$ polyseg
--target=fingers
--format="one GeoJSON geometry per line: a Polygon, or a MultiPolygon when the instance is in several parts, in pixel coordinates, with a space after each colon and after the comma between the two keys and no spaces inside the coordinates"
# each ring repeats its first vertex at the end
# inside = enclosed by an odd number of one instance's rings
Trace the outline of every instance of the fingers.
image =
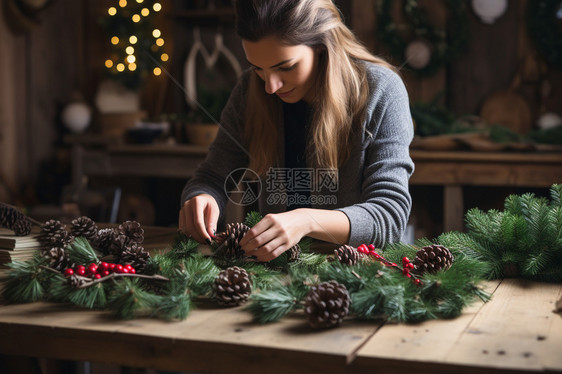
{"type": "Polygon", "coordinates": [[[187,235],[189,235],[198,242],[205,242],[210,243],[210,239],[216,226],[220,211],[216,202],[210,195],[199,195],[186,201],[180,212],[179,223],[179,228],[187,235]]]}
{"type": "Polygon", "coordinates": [[[282,215],[267,215],[249,231],[244,236],[240,243],[241,247],[248,256],[255,256],[261,262],[266,262],[272,260],[280,255],[299,241],[301,237],[298,233],[291,229],[291,225],[289,221],[283,219],[282,215]]]}

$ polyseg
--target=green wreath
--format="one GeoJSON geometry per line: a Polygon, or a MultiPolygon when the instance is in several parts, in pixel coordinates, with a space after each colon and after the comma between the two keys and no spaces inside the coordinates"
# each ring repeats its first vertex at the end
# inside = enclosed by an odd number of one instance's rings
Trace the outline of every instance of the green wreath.
{"type": "Polygon", "coordinates": [[[536,0],[527,2],[527,17],[526,21],[528,33],[538,50],[549,64],[558,67],[562,67],[562,2],[559,0],[536,0]]]}
{"type": "Polygon", "coordinates": [[[455,24],[454,33],[449,34],[444,28],[438,28],[431,24],[424,9],[420,8],[417,0],[403,0],[403,11],[410,25],[395,24],[392,15],[393,0],[383,0],[379,3],[377,28],[376,30],[377,36],[387,47],[392,56],[400,61],[406,61],[406,51],[408,44],[417,39],[423,40],[433,47],[429,61],[424,67],[417,68],[405,63],[415,73],[420,76],[430,76],[434,74],[444,65],[448,63],[462,50],[468,39],[468,22],[463,0],[446,0],[452,24],[455,24]]]}

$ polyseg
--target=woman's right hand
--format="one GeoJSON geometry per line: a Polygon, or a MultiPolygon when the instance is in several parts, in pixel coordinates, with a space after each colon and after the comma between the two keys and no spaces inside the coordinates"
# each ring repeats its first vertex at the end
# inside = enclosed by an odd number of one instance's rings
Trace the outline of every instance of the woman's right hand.
{"type": "Polygon", "coordinates": [[[179,215],[179,230],[201,243],[205,242],[209,244],[212,237],[214,237],[218,219],[220,214],[220,210],[216,201],[211,195],[205,194],[200,194],[184,202],[179,215]]]}

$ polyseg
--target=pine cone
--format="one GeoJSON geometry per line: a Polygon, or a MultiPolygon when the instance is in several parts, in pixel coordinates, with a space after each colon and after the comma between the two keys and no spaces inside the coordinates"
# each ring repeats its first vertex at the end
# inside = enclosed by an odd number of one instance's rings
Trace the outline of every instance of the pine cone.
{"type": "Polygon", "coordinates": [[[299,244],[297,244],[287,250],[287,252],[289,255],[289,262],[293,262],[299,259],[301,252],[301,248],[299,244]]]}
{"type": "Polygon", "coordinates": [[[334,251],[334,256],[338,259],[340,263],[351,266],[355,265],[363,258],[362,254],[358,252],[355,248],[349,245],[342,245],[334,251]]]}
{"type": "Polygon", "coordinates": [[[215,236],[214,240],[217,245],[221,245],[226,239],[229,235],[226,231],[220,233],[215,236]]]}
{"type": "Polygon", "coordinates": [[[59,233],[66,230],[62,223],[58,220],[51,219],[47,221],[42,225],[41,230],[38,237],[39,241],[44,244],[48,244],[51,242],[51,238],[55,233],[59,233]]]}
{"type": "Polygon", "coordinates": [[[144,241],[144,231],[141,227],[140,223],[133,221],[126,221],[121,224],[117,229],[118,233],[126,236],[130,241],[135,243],[140,244],[144,241]]]}
{"type": "Polygon", "coordinates": [[[121,253],[120,263],[124,265],[129,264],[138,272],[142,272],[150,258],[150,254],[141,246],[135,243],[121,253]]]}
{"type": "Polygon", "coordinates": [[[235,266],[233,266],[221,271],[215,280],[214,287],[214,296],[218,303],[225,306],[237,306],[247,301],[251,293],[251,283],[249,275],[245,269],[235,266]]]}
{"type": "Polygon", "coordinates": [[[239,244],[240,241],[243,237],[250,229],[248,226],[243,223],[238,223],[234,224],[228,224],[225,232],[227,236],[220,248],[220,251],[223,251],[226,257],[233,258],[239,258],[243,257],[244,253],[239,244]]]}
{"type": "Polygon", "coordinates": [[[16,236],[22,236],[29,235],[31,231],[31,223],[26,216],[16,209],[10,206],[4,204],[0,204],[0,227],[9,228],[7,229],[13,230],[16,236]]]}
{"type": "Polygon", "coordinates": [[[120,234],[116,233],[111,243],[108,248],[108,252],[118,257],[119,258],[121,257],[122,253],[130,248],[131,244],[127,236],[120,234]]]}
{"type": "Polygon", "coordinates": [[[328,328],[337,326],[341,324],[345,316],[348,316],[351,299],[345,286],[334,281],[325,282],[311,288],[305,300],[305,312],[308,316],[308,323],[314,328],[328,328]]]}
{"type": "Polygon", "coordinates": [[[86,216],[82,216],[73,220],[72,223],[71,234],[75,237],[80,237],[80,236],[85,238],[89,241],[94,241],[96,237],[98,232],[98,228],[93,220],[86,216]]]}
{"type": "Polygon", "coordinates": [[[43,243],[47,248],[54,247],[60,247],[65,248],[74,241],[74,237],[66,230],[61,230],[50,235],[43,243]]]}
{"type": "Polygon", "coordinates": [[[452,264],[454,260],[454,257],[450,250],[443,246],[433,244],[435,245],[426,246],[417,251],[416,256],[413,262],[414,266],[413,272],[419,274],[428,273],[433,274],[441,270],[447,270],[452,264]]]}
{"type": "Polygon", "coordinates": [[[98,231],[96,238],[93,245],[98,250],[104,255],[108,255],[110,252],[110,248],[117,235],[116,231],[112,228],[105,228],[107,229],[102,229],[98,231]]]}
{"type": "Polygon", "coordinates": [[[43,257],[49,258],[49,266],[54,269],[61,271],[68,267],[68,258],[65,251],[64,247],[52,247],[42,251],[43,257]]]}

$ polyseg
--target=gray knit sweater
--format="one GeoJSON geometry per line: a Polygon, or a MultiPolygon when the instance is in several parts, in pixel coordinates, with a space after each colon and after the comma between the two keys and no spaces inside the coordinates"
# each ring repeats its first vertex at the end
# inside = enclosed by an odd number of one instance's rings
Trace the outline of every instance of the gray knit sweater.
{"type": "MultiPolygon", "coordinates": [[[[352,149],[351,157],[338,169],[339,179],[337,183],[329,178],[313,189],[308,200],[312,208],[341,210],[349,218],[351,230],[349,244],[355,246],[364,243],[380,247],[387,243],[399,241],[406,227],[411,207],[411,199],[408,188],[408,182],[414,166],[409,154],[409,146],[413,136],[413,125],[410,112],[408,94],[400,77],[389,69],[378,65],[368,63],[367,75],[371,94],[361,131],[354,132],[351,139],[352,149]]],[[[223,216],[228,197],[225,192],[225,180],[233,170],[248,167],[248,155],[243,137],[243,109],[246,104],[246,96],[249,74],[255,74],[247,70],[235,87],[221,116],[221,127],[214,143],[210,146],[208,155],[184,188],[181,203],[203,192],[215,197],[223,216]]],[[[276,184],[270,179],[261,181],[259,207],[261,214],[284,212],[286,208],[285,191],[298,189],[311,171],[294,172],[290,178],[283,170],[272,170],[282,182],[276,184]]],[[[315,170],[316,176],[321,178],[322,170],[315,170]]]]}

